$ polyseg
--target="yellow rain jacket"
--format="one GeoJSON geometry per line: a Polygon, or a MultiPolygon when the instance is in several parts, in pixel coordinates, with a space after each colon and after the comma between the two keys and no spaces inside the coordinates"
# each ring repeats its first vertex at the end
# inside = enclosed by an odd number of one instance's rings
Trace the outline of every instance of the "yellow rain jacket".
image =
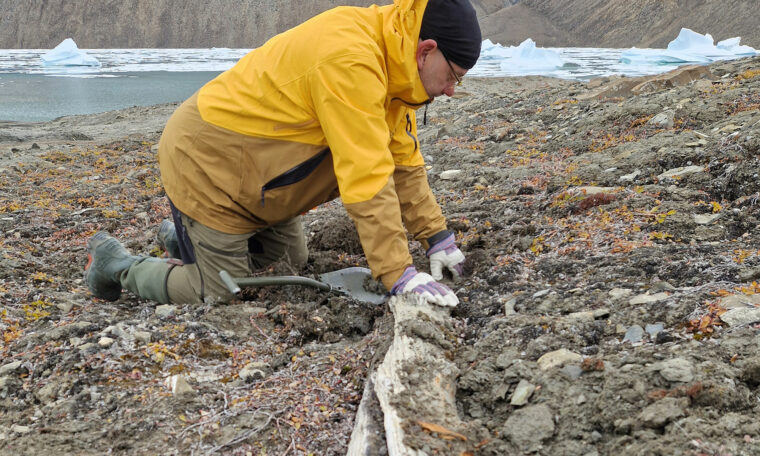
{"type": "Polygon", "coordinates": [[[339,195],[354,222],[372,273],[389,289],[412,262],[404,227],[427,247],[427,238],[447,228],[444,217],[430,190],[418,142],[414,110],[430,101],[419,76],[415,57],[422,16],[428,0],[395,0],[393,6],[337,7],[275,37],[242,58],[236,65],[209,82],[175,112],[164,130],[158,153],[163,182],[168,196],[179,210],[211,228],[234,234],[249,232],[287,220],[339,195]]]}

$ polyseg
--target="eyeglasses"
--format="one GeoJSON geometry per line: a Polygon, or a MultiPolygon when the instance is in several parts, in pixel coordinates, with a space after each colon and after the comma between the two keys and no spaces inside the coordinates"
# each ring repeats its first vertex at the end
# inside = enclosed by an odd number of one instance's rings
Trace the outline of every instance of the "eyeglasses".
{"type": "Polygon", "coordinates": [[[450,61],[444,56],[444,58],[450,69],[452,74],[453,75],[456,82],[455,86],[459,87],[463,86],[462,85],[462,80],[457,73],[453,67],[450,61]]]}

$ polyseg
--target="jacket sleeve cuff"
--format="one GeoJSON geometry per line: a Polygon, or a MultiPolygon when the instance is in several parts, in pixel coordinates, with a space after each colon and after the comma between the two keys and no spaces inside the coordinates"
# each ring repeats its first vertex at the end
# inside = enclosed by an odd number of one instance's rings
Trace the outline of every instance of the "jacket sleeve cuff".
{"type": "Polygon", "coordinates": [[[447,238],[452,233],[448,230],[443,230],[426,239],[427,244],[427,248],[430,248],[447,238]]]}
{"type": "Polygon", "coordinates": [[[403,274],[406,268],[411,265],[406,265],[400,269],[392,271],[382,275],[380,279],[385,287],[389,292],[393,286],[403,274]]]}

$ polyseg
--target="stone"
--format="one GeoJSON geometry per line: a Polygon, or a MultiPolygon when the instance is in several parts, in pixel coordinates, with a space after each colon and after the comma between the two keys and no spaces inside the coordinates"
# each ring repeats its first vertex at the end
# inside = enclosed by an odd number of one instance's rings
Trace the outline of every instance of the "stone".
{"type": "Polygon", "coordinates": [[[19,434],[27,434],[31,432],[32,430],[29,426],[25,426],[14,424],[13,424],[10,429],[12,433],[13,432],[19,434]]]}
{"type": "Polygon", "coordinates": [[[518,384],[515,389],[511,397],[510,404],[514,406],[522,406],[528,403],[529,399],[535,390],[535,386],[526,380],[522,379],[518,384]]]}
{"type": "Polygon", "coordinates": [[[99,347],[96,343],[88,342],[77,347],[80,352],[84,354],[91,354],[97,352],[97,351],[99,347]]]}
{"type": "Polygon", "coordinates": [[[66,325],[56,327],[46,332],[44,336],[46,340],[60,340],[66,338],[68,338],[82,334],[88,331],[93,325],[93,323],[85,321],[81,321],[66,325]]]}
{"type": "Polygon", "coordinates": [[[192,378],[196,383],[200,383],[215,382],[225,377],[218,372],[212,371],[196,371],[188,375],[188,377],[192,378]]]}
{"type": "Polygon", "coordinates": [[[748,282],[755,281],[760,278],[760,267],[752,267],[746,269],[740,270],[739,275],[739,280],[742,282],[748,282]]]}
{"type": "Polygon", "coordinates": [[[647,324],[645,328],[646,333],[647,333],[652,340],[655,340],[658,334],[664,330],[664,324],[659,322],[658,323],[652,324],[647,324]]]}
{"type": "Polygon", "coordinates": [[[43,404],[47,404],[54,401],[57,397],[58,392],[59,388],[59,383],[52,381],[47,384],[38,390],[34,393],[35,397],[43,404]]]}
{"type": "Polygon", "coordinates": [[[16,361],[3,365],[0,369],[0,377],[6,376],[8,375],[17,374],[21,373],[26,370],[23,366],[23,361],[16,361]]]}
{"type": "Polygon", "coordinates": [[[655,364],[653,369],[657,370],[664,379],[670,382],[677,383],[689,383],[693,381],[694,377],[694,368],[691,362],[683,358],[676,358],[664,361],[655,364]]]}
{"type": "Polygon", "coordinates": [[[562,375],[571,380],[577,380],[583,374],[583,370],[579,365],[570,364],[563,367],[560,371],[562,375]]]}
{"type": "Polygon", "coordinates": [[[634,305],[646,304],[658,302],[667,299],[670,295],[666,292],[659,292],[661,293],[652,294],[646,293],[635,297],[629,300],[629,304],[634,305]]]}
{"type": "Polygon", "coordinates": [[[267,373],[271,369],[268,363],[261,362],[251,362],[245,366],[241,369],[238,375],[241,380],[247,383],[257,380],[260,380],[266,377],[267,373]]]}
{"type": "Polygon", "coordinates": [[[513,297],[505,302],[504,304],[505,316],[515,315],[517,313],[515,309],[516,302],[517,302],[516,298],[513,297]]]}
{"type": "Polygon", "coordinates": [[[552,410],[546,404],[539,404],[516,410],[507,420],[503,429],[503,434],[507,438],[524,452],[533,452],[538,450],[544,441],[552,437],[554,433],[555,427],[552,410]]]}
{"type": "Polygon", "coordinates": [[[104,335],[110,335],[117,338],[128,339],[128,332],[124,328],[123,322],[117,325],[111,325],[104,329],[102,333],[104,335]]]}
{"type": "Polygon", "coordinates": [[[631,182],[635,180],[640,174],[641,176],[641,171],[637,170],[636,170],[631,173],[624,175],[621,176],[617,179],[621,182],[631,182]]]}
{"type": "Polygon", "coordinates": [[[699,80],[694,82],[694,88],[700,91],[705,92],[709,91],[712,89],[713,85],[711,81],[702,79],[704,80],[699,80]]]}
{"type": "Polygon", "coordinates": [[[616,299],[628,296],[628,295],[632,294],[632,290],[631,289],[619,288],[614,288],[608,292],[609,295],[612,299],[616,299]]]}
{"type": "Polygon", "coordinates": [[[195,390],[191,387],[185,378],[181,375],[173,375],[164,380],[164,385],[169,388],[173,395],[178,397],[183,396],[190,396],[195,394],[195,390]]]}
{"type": "Polygon", "coordinates": [[[506,394],[509,389],[509,385],[505,383],[495,385],[492,389],[491,396],[494,400],[502,400],[506,398],[506,394]]]}
{"type": "Polygon", "coordinates": [[[617,76],[600,79],[600,82],[594,82],[593,89],[575,96],[579,100],[597,100],[620,97],[625,98],[644,93],[649,93],[685,85],[700,79],[710,80],[715,79],[714,75],[710,72],[707,66],[699,65],[686,65],[663,74],[635,77],[623,77],[617,76]]]}
{"type": "Polygon", "coordinates": [[[533,298],[537,298],[542,297],[547,295],[551,292],[551,288],[547,289],[545,289],[537,292],[532,295],[533,298]]]}
{"type": "Polygon", "coordinates": [[[729,326],[739,326],[757,322],[760,321],[760,308],[752,307],[737,307],[739,308],[732,309],[720,316],[720,319],[729,326]]]}
{"type": "Polygon", "coordinates": [[[260,316],[266,313],[269,309],[261,307],[255,307],[255,306],[246,309],[246,314],[251,315],[255,317],[260,316]]]}
{"type": "Polygon", "coordinates": [[[640,343],[643,340],[644,330],[641,326],[637,325],[633,325],[627,329],[624,337],[622,343],[628,342],[634,344],[640,343]]]}
{"type": "Polygon", "coordinates": [[[662,128],[669,129],[673,128],[675,120],[675,112],[671,110],[666,110],[656,115],[646,123],[649,125],[653,126],[657,128],[662,128]]]}
{"type": "Polygon", "coordinates": [[[152,335],[150,332],[146,331],[134,331],[133,335],[136,341],[145,345],[146,344],[150,343],[152,339],[152,335]]]}
{"type": "Polygon", "coordinates": [[[163,319],[168,318],[176,314],[177,309],[176,306],[165,304],[167,305],[160,305],[156,307],[155,312],[157,318],[163,319]]]}
{"type": "Polygon", "coordinates": [[[109,337],[101,337],[98,342],[99,347],[107,348],[111,346],[115,341],[115,340],[109,337]]]}
{"type": "Polygon", "coordinates": [[[708,142],[704,139],[700,139],[697,141],[695,141],[684,144],[686,147],[695,148],[705,146],[708,142]]]}
{"type": "Polygon", "coordinates": [[[666,73],[649,77],[643,82],[630,89],[634,95],[654,92],[667,89],[674,87],[683,86],[702,79],[709,80],[714,80],[715,76],[710,71],[708,67],[703,65],[685,65],[666,73]]]}
{"type": "Polygon", "coordinates": [[[446,170],[439,174],[440,179],[445,180],[453,180],[459,177],[463,172],[462,170],[446,170]]]}
{"type": "Polygon", "coordinates": [[[729,124],[719,129],[718,132],[723,133],[731,133],[737,130],[740,130],[742,127],[733,124],[729,124]]]}
{"type": "Polygon", "coordinates": [[[604,319],[609,317],[610,313],[610,309],[608,308],[601,308],[593,311],[593,316],[595,320],[598,319],[604,319]]]}
{"type": "Polygon", "coordinates": [[[677,288],[668,282],[666,281],[658,281],[652,285],[649,291],[651,292],[674,291],[678,290],[677,289],[677,288]]]}
{"type": "Polygon", "coordinates": [[[716,214],[694,214],[693,218],[695,223],[701,225],[705,225],[709,224],[718,219],[723,215],[717,212],[716,214]]]}
{"type": "Polygon", "coordinates": [[[692,174],[699,173],[703,173],[706,169],[702,166],[697,166],[693,165],[690,166],[675,168],[668,170],[657,176],[661,180],[667,178],[681,177],[692,174]]]}
{"type": "Polygon", "coordinates": [[[760,321],[760,308],[748,307],[740,307],[738,308],[734,308],[727,311],[720,316],[721,320],[729,326],[737,326],[754,323],[760,321]]]}
{"type": "Polygon", "coordinates": [[[557,367],[561,367],[569,363],[578,362],[582,361],[582,355],[575,353],[563,348],[543,355],[537,360],[538,367],[542,370],[548,370],[557,367]]]}
{"type": "Polygon", "coordinates": [[[654,342],[657,344],[662,344],[666,343],[671,342],[675,339],[673,335],[672,335],[667,331],[660,331],[662,332],[657,333],[654,342]]]}
{"type": "Polygon", "coordinates": [[[594,312],[590,311],[585,311],[581,312],[576,312],[568,314],[565,318],[570,321],[575,322],[590,322],[595,319],[594,312]]]}
{"type": "Polygon", "coordinates": [[[64,301],[56,304],[56,306],[61,312],[65,314],[70,312],[74,305],[74,302],[70,300],[66,300],[64,301]]]}
{"type": "Polygon", "coordinates": [[[616,189],[613,187],[586,186],[585,186],[580,187],[576,187],[575,191],[586,195],[605,194],[614,192],[616,189]]]}
{"type": "Polygon", "coordinates": [[[720,299],[719,303],[722,308],[730,309],[752,307],[760,305],[760,294],[748,295],[741,293],[733,294],[720,299]]]}
{"type": "Polygon", "coordinates": [[[517,353],[510,351],[505,351],[507,352],[500,353],[495,360],[495,364],[497,368],[505,369],[511,366],[514,362],[517,357],[517,353]]]}
{"type": "Polygon", "coordinates": [[[644,408],[638,416],[638,420],[646,427],[656,429],[662,428],[669,423],[685,415],[685,398],[666,397],[644,408]]]}
{"type": "Polygon", "coordinates": [[[22,384],[19,378],[15,376],[5,376],[0,378],[0,398],[4,398],[18,389],[21,388],[22,384]]]}

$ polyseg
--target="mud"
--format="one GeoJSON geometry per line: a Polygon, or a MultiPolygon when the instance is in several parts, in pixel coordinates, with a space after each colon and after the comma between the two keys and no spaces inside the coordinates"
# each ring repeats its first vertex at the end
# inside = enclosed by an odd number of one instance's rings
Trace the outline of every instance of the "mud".
{"type": "MultiPolygon", "coordinates": [[[[452,440],[413,423],[428,420],[431,410],[404,410],[409,445],[428,454],[653,455],[750,455],[760,453],[757,394],[760,383],[758,320],[750,316],[730,326],[720,316],[749,314],[760,291],[759,253],[760,59],[713,64],[711,78],[626,97],[586,99],[590,84],[541,78],[468,79],[456,98],[435,101],[419,134],[432,186],[468,260],[465,279],[451,285],[461,300],[448,326],[422,321],[405,325],[406,333],[438,346],[456,366],[456,417],[442,417],[439,424],[467,438],[452,440]]],[[[1,353],[0,376],[0,454],[268,454],[345,454],[366,377],[387,350],[393,321],[387,306],[369,306],[342,296],[294,286],[248,290],[239,304],[159,307],[126,292],[115,304],[92,299],[82,281],[85,239],[97,230],[109,230],[135,253],[161,255],[154,240],[158,223],[169,214],[155,162],[155,144],[173,106],[156,106],[34,124],[0,124],[0,246],[1,353]],[[191,390],[174,395],[164,382],[173,375],[183,376],[191,390]]],[[[355,232],[339,203],[333,202],[305,214],[311,259],[302,271],[276,265],[260,274],[317,274],[349,266],[366,266],[355,232]]],[[[413,241],[413,256],[419,269],[427,267],[423,249],[413,241]]],[[[409,366],[407,376],[424,375],[431,366],[409,366]]]]}

